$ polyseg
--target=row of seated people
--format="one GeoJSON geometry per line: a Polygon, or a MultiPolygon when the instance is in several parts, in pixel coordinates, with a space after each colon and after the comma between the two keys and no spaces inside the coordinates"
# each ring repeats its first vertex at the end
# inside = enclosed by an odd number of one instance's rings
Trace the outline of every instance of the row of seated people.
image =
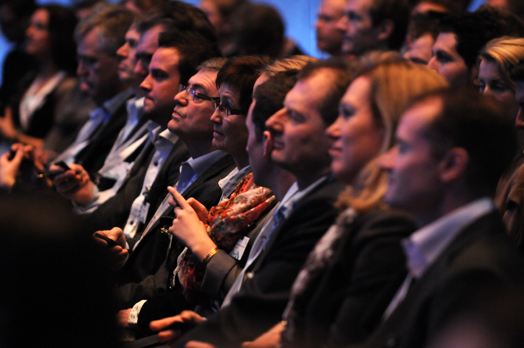
{"type": "MultiPolygon", "coordinates": [[[[250,56],[221,59],[211,26],[202,13],[190,5],[174,2],[131,21],[128,11],[115,5],[101,8],[84,19],[77,28],[80,88],[86,90],[99,105],[68,149],[47,170],[35,160],[32,146],[17,144],[0,159],[0,182],[12,195],[53,185],[60,195],[70,200],[91,232],[98,231],[100,249],[109,253],[116,287],[119,326],[139,336],[163,329],[158,338],[178,346],[212,345],[219,346],[344,346],[349,345],[417,347],[427,345],[455,319],[470,314],[489,299],[519,289],[523,271],[516,246],[511,243],[490,199],[500,178],[518,152],[514,120],[492,100],[466,88],[446,90],[452,82],[446,75],[403,59],[395,52],[375,53],[348,60],[316,61],[305,56],[276,61],[250,56]],[[124,44],[119,48],[110,37],[126,31],[124,44]],[[119,51],[117,80],[110,74],[119,51]],[[111,90],[112,83],[135,87],[111,90]]],[[[520,62],[511,65],[511,77],[518,88],[520,62]]],[[[462,20],[478,20],[487,13],[464,14],[462,20]]],[[[461,35],[444,29],[443,35],[461,35]]],[[[501,25],[493,36],[507,29],[501,25]]],[[[490,42],[503,46],[507,41],[490,42]]]]}

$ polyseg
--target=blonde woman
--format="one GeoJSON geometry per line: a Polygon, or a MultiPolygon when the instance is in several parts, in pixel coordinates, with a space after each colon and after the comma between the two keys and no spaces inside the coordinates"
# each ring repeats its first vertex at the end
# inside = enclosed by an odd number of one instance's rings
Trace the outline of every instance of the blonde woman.
{"type": "MultiPolygon", "coordinates": [[[[514,38],[504,37],[488,42],[481,52],[481,57],[479,69],[479,85],[481,93],[491,96],[500,102],[507,116],[515,121],[516,126],[521,130],[524,126],[517,116],[519,106],[516,101],[516,83],[511,78],[518,77],[520,82],[520,76],[510,76],[510,71],[514,74],[518,69],[511,68],[517,66],[524,57],[524,38],[514,38]]],[[[521,254],[524,254],[524,224],[523,205],[524,197],[522,190],[524,183],[524,138],[523,133],[519,131],[519,147],[514,161],[509,169],[500,180],[494,198],[494,203],[503,215],[503,220],[508,230],[510,236],[518,246],[521,254]]]]}
{"type": "Polygon", "coordinates": [[[515,83],[509,76],[509,70],[511,66],[518,64],[521,59],[524,59],[524,38],[518,38],[504,37],[489,41],[481,52],[480,56],[479,73],[478,80],[480,92],[490,96],[497,100],[503,107],[506,113],[511,119],[515,119],[518,109],[518,105],[515,100],[515,92],[516,88],[515,83]]]}
{"type": "MultiPolygon", "coordinates": [[[[271,342],[274,346],[279,341],[285,347],[343,346],[362,342],[378,323],[380,317],[369,320],[362,320],[370,306],[389,283],[400,283],[404,278],[404,255],[399,242],[416,228],[410,219],[398,212],[388,211],[382,200],[387,185],[385,175],[377,166],[377,158],[392,146],[394,133],[401,114],[412,99],[426,93],[447,87],[447,83],[442,76],[424,66],[401,60],[383,63],[360,74],[349,87],[341,101],[338,121],[327,130],[335,140],[330,152],[332,159],[331,169],[338,179],[348,184],[350,189],[341,195],[339,203],[344,209],[336,224],[331,227],[310,255],[294,284],[290,301],[283,316],[283,322],[255,341],[245,343],[243,347],[262,347],[271,342]]],[[[389,296],[397,289],[396,284],[389,296]]]]}

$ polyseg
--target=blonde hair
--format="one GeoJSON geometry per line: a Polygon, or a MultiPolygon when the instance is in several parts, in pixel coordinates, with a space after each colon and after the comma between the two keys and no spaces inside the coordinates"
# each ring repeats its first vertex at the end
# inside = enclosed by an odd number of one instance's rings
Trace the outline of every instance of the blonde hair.
{"type": "Polygon", "coordinates": [[[511,66],[518,64],[520,60],[524,59],[524,38],[501,37],[490,41],[485,45],[480,54],[480,58],[490,61],[495,62],[497,65],[504,81],[514,90],[516,89],[515,82],[509,77],[509,70],[511,66]]]}
{"type": "Polygon", "coordinates": [[[263,73],[265,73],[270,77],[274,77],[277,73],[295,69],[300,71],[307,63],[318,61],[318,59],[316,58],[304,55],[297,55],[282,59],[277,59],[263,69],[263,73]]]}
{"type": "Polygon", "coordinates": [[[397,60],[383,62],[364,72],[359,76],[368,79],[371,85],[369,98],[375,122],[383,128],[385,135],[380,153],[365,166],[359,173],[353,185],[346,190],[339,198],[339,206],[343,208],[351,207],[360,212],[364,212],[379,206],[383,206],[382,198],[387,189],[386,177],[384,172],[378,167],[378,156],[387,151],[393,146],[396,128],[403,112],[413,99],[427,93],[439,90],[448,87],[448,83],[441,75],[425,66],[404,60],[397,60]]]}

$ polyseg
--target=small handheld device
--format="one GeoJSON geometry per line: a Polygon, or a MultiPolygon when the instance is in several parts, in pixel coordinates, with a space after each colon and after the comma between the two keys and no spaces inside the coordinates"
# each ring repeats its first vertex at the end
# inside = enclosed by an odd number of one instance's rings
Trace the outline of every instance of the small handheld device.
{"type": "Polygon", "coordinates": [[[107,242],[109,248],[111,248],[118,245],[114,240],[103,235],[98,233],[94,233],[94,235],[98,238],[103,240],[107,242]]]}

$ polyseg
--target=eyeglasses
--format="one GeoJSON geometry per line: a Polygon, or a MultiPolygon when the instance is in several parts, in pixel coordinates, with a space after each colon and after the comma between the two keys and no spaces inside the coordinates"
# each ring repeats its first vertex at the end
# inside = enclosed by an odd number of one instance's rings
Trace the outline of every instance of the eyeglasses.
{"type": "Polygon", "coordinates": [[[216,97],[210,97],[200,93],[196,92],[197,91],[189,86],[186,86],[180,85],[180,92],[184,90],[185,90],[186,94],[186,98],[191,97],[191,98],[195,103],[199,103],[205,100],[211,101],[213,104],[214,109],[216,109],[216,105],[220,103],[220,98],[216,97]]]}
{"type": "Polygon", "coordinates": [[[218,112],[223,115],[228,116],[236,114],[244,114],[244,110],[230,108],[229,106],[225,105],[219,103],[219,99],[218,101],[214,103],[214,106],[215,112],[218,108],[218,112]]]}

